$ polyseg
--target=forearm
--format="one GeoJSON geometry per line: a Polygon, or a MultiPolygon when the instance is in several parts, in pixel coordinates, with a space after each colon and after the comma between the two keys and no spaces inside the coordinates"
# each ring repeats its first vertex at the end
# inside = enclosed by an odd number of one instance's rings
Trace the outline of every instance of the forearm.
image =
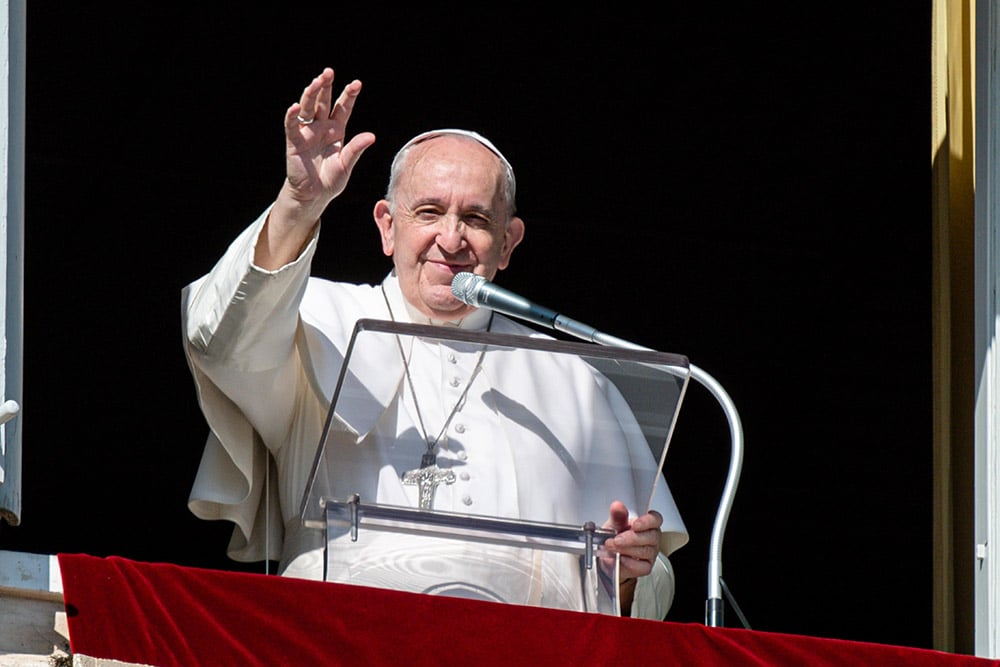
{"type": "MultiPolygon", "coordinates": [[[[273,366],[291,353],[298,316],[298,309],[308,276],[314,246],[306,242],[304,251],[277,270],[266,270],[255,265],[254,258],[269,215],[268,210],[236,239],[211,271],[188,288],[184,305],[185,333],[192,350],[206,362],[255,370],[273,366]]],[[[309,239],[315,239],[315,229],[309,239]]]]}
{"type": "Polygon", "coordinates": [[[329,202],[325,200],[314,200],[304,201],[296,197],[286,180],[268,214],[255,246],[253,262],[255,266],[268,271],[275,271],[295,261],[302,253],[314,236],[320,217],[329,202]]]}

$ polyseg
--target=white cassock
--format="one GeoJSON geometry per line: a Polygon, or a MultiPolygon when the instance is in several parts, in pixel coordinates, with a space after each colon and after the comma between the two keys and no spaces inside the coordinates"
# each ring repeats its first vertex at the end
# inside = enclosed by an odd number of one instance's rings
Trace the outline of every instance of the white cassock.
{"type": "MultiPolygon", "coordinates": [[[[673,597],[673,574],[666,556],[687,542],[686,530],[668,489],[634,419],[613,384],[581,362],[558,357],[527,363],[514,352],[491,351],[484,355],[468,346],[410,337],[384,337],[392,346],[376,343],[357,349],[350,362],[373,401],[338,411],[315,482],[325,495],[343,499],[357,492],[364,501],[417,507],[418,487],[401,483],[401,473],[418,467],[427,442],[441,436],[436,449],[438,465],[455,472],[455,481],[435,489],[434,510],[573,525],[606,520],[610,501],[619,499],[631,509],[656,509],[664,516],[660,553],[651,576],[639,578],[631,615],[662,619],[673,597]],[[608,442],[608,423],[616,424],[617,442],[608,442]],[[573,391],[554,389],[552,378],[558,378],[573,391]]],[[[200,518],[235,522],[229,557],[243,561],[278,559],[283,575],[317,579],[323,578],[323,532],[301,527],[300,510],[348,343],[359,318],[432,323],[407,305],[392,274],[379,286],[336,283],[308,277],[316,237],[296,261],[272,273],[253,266],[254,245],[267,213],[239,236],[211,272],[183,290],[185,348],[203,411],[211,429],[188,506],[200,518]]],[[[524,551],[469,543],[383,533],[354,548],[343,535],[344,557],[358,564],[346,567],[342,578],[354,583],[564,608],[580,608],[580,573],[551,551],[524,559],[524,551]],[[351,548],[368,549],[364,554],[348,554],[351,548]]],[[[460,327],[536,336],[542,334],[482,309],[463,319],[460,327]]]]}

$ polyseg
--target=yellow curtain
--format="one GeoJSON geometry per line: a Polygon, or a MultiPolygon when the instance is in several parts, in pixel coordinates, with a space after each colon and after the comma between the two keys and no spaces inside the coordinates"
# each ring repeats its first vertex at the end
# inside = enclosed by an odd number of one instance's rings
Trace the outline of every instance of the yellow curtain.
{"type": "Polygon", "coordinates": [[[972,654],[974,650],[973,542],[974,496],[974,440],[973,423],[975,394],[974,339],[974,104],[975,0],[933,0],[931,69],[932,105],[931,139],[933,223],[932,316],[933,353],[934,467],[933,647],[944,651],[972,654]]]}

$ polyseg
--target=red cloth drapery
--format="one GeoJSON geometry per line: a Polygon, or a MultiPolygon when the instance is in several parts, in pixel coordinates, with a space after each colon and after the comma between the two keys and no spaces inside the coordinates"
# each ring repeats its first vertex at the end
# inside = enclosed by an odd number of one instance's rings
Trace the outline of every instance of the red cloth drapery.
{"type": "Polygon", "coordinates": [[[220,666],[401,665],[575,665],[662,664],[722,666],[746,665],[847,665],[963,667],[998,666],[1000,662],[928,650],[737,629],[641,620],[415,594],[254,574],[236,573],[62,553],[59,557],[72,653],[85,664],[99,665],[109,661],[164,667],[220,666]]]}

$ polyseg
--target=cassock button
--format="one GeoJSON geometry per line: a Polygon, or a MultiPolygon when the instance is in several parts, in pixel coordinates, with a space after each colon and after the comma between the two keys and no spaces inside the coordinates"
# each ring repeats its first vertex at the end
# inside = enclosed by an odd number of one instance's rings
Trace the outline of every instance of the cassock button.
{"type": "Polygon", "coordinates": [[[457,377],[453,377],[449,382],[450,386],[454,387],[458,387],[461,383],[461,380],[457,377]]]}
{"type": "Polygon", "coordinates": [[[473,500],[471,496],[467,494],[465,494],[462,498],[462,502],[467,506],[471,505],[473,502],[473,500]]]}
{"type": "Polygon", "coordinates": [[[450,363],[455,364],[457,363],[457,358],[455,354],[453,353],[449,353],[447,357],[447,359],[450,363]]]}
{"type": "Polygon", "coordinates": [[[468,457],[467,453],[464,449],[457,452],[457,457],[461,460],[465,461],[468,457]]]}
{"type": "Polygon", "coordinates": [[[464,471],[460,473],[460,477],[463,481],[467,481],[470,479],[470,475],[468,472],[464,471]]]}
{"type": "Polygon", "coordinates": [[[461,434],[466,432],[466,427],[464,424],[458,423],[460,424],[456,424],[455,428],[456,432],[461,434]]]}

